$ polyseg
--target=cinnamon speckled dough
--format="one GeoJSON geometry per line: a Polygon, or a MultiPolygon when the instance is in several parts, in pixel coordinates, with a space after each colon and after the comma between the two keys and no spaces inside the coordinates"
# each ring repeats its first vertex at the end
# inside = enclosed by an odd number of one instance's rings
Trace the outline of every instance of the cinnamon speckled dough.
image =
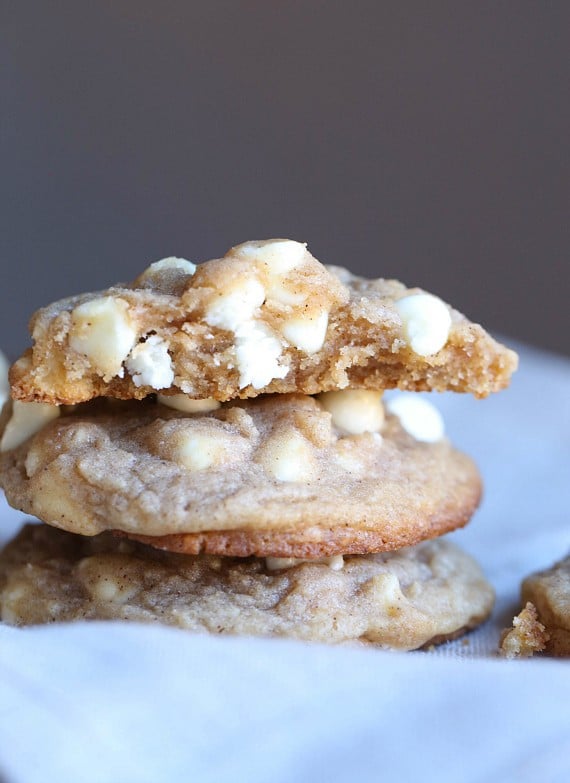
{"type": "Polygon", "coordinates": [[[570,555],[549,569],[539,572],[528,577],[523,581],[522,590],[522,596],[523,602],[531,602],[536,608],[540,622],[544,625],[549,638],[545,648],[547,652],[557,656],[570,656],[570,555]]]}
{"type": "Polygon", "coordinates": [[[184,414],[150,400],[141,402],[95,401],[65,412],[19,447],[0,455],[0,480],[10,504],[50,524],[88,536],[110,529],[136,536],[152,536],[154,545],[195,554],[202,550],[211,554],[308,557],[389,550],[413,544],[466,524],[480,500],[481,486],[477,469],[468,457],[453,449],[447,440],[421,444],[405,432],[396,417],[388,416],[381,432],[342,437],[318,399],[300,395],[271,395],[228,404],[207,414],[184,414]]]}
{"type": "Polygon", "coordinates": [[[277,636],[333,643],[359,641],[397,649],[411,649],[453,637],[485,620],[493,605],[493,592],[474,561],[449,542],[435,541],[393,553],[347,557],[343,569],[334,571],[324,564],[304,564],[280,571],[267,571],[264,560],[253,558],[243,560],[203,555],[195,557],[165,553],[131,542],[120,542],[107,534],[88,539],[44,526],[28,525],[0,556],[0,616],[4,622],[19,625],[91,619],[116,619],[163,623],[198,632],[277,636]]]}
{"type": "Polygon", "coordinates": [[[19,400],[71,404],[104,395],[125,399],[142,398],[157,390],[219,400],[250,397],[269,392],[300,392],[310,394],[349,387],[374,389],[447,390],[470,392],[482,397],[507,386],[518,361],[515,353],[496,342],[483,329],[446,305],[441,305],[452,324],[446,344],[433,355],[420,356],[411,349],[403,335],[403,324],[396,303],[404,297],[419,292],[393,280],[365,280],[339,268],[325,268],[298,243],[274,240],[236,246],[223,258],[200,264],[192,275],[193,265],[172,259],[148,270],[130,285],[118,285],[107,290],[62,300],[38,311],[30,322],[34,346],[11,369],[12,396],[19,400]],[[98,339],[114,349],[104,357],[91,340],[89,329],[95,329],[92,316],[100,319],[98,339]],[[285,245],[293,254],[301,249],[296,265],[284,262],[280,254],[285,245]],[[84,311],[87,304],[99,308],[96,313],[84,311]]]}

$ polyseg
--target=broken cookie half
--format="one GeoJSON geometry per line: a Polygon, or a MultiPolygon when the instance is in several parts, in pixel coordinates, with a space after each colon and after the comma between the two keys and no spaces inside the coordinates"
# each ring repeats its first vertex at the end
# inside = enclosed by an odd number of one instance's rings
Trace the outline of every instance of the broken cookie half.
{"type": "Polygon", "coordinates": [[[393,280],[364,280],[341,268],[322,266],[299,241],[275,239],[245,243],[232,248],[224,257],[196,265],[181,258],[167,258],[153,264],[132,283],[62,300],[38,311],[31,320],[33,346],[12,368],[10,376],[13,399],[59,404],[73,404],[101,396],[140,400],[151,393],[182,394],[194,399],[211,398],[222,401],[268,393],[316,393],[347,388],[468,391],[481,398],[508,385],[517,362],[516,355],[437,297],[393,280]]]}

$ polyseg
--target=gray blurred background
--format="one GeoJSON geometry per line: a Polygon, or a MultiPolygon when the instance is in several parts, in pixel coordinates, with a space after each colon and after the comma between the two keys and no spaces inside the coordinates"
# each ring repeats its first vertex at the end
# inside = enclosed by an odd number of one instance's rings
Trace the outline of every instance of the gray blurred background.
{"type": "Polygon", "coordinates": [[[568,228],[570,111],[568,106],[570,2],[337,2],[258,0],[226,2],[167,1],[20,2],[2,4],[0,32],[2,196],[0,242],[1,283],[0,344],[12,357],[28,344],[26,322],[33,309],[58,297],[132,278],[149,262],[172,254],[205,261],[244,239],[284,236],[306,241],[317,258],[372,276],[396,277],[432,290],[490,329],[569,354],[568,228]]]}

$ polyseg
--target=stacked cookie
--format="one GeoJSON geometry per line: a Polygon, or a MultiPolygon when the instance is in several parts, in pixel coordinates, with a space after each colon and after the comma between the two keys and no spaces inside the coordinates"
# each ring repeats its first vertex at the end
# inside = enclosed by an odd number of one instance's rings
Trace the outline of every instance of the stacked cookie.
{"type": "Polygon", "coordinates": [[[10,370],[12,402],[2,412],[0,480],[10,503],[48,524],[29,526],[0,555],[1,612],[3,621],[20,624],[87,618],[116,618],[163,622],[195,630],[281,636],[333,642],[357,640],[408,650],[450,638],[484,620],[494,598],[476,563],[439,536],[468,522],[478,503],[482,486],[475,465],[445,439],[441,417],[424,399],[406,395],[383,405],[383,390],[455,390],[483,397],[506,386],[516,365],[516,356],[435,296],[394,281],[359,279],[344,269],[321,266],[298,241],[247,242],[200,266],[172,257],[151,265],[134,283],[60,301],[36,313],[31,324],[34,345],[10,370]]]}

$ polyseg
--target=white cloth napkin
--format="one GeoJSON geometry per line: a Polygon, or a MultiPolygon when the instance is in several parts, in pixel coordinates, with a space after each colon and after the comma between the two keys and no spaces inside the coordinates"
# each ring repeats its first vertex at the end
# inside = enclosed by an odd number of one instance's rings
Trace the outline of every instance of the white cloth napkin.
{"type": "MultiPolygon", "coordinates": [[[[461,395],[433,395],[455,444],[473,456],[482,470],[487,492],[483,506],[467,530],[454,534],[455,541],[479,559],[497,592],[497,609],[487,625],[467,637],[427,653],[391,653],[368,649],[337,648],[284,641],[197,636],[171,629],[106,622],[19,630],[0,626],[0,780],[7,783],[78,783],[184,781],[273,781],[458,781],[484,783],[511,781],[567,783],[570,779],[570,662],[537,657],[529,661],[506,661],[495,656],[499,634],[517,609],[519,584],[523,575],[554,562],[569,551],[570,361],[521,346],[521,367],[510,390],[480,402],[461,395]]],[[[24,517],[1,504],[0,537],[5,540],[17,530],[24,517]]]]}

